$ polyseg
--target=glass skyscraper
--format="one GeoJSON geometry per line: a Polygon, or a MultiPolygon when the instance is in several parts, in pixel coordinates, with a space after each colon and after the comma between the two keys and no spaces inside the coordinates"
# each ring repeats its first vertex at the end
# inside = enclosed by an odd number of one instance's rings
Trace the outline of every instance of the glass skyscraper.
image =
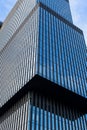
{"type": "Polygon", "coordinates": [[[80,29],[73,24],[70,8],[68,0],[18,0],[16,4],[4,22],[0,30],[0,130],[87,130],[87,95],[86,72],[86,46],[84,38],[83,33],[80,29]]]}

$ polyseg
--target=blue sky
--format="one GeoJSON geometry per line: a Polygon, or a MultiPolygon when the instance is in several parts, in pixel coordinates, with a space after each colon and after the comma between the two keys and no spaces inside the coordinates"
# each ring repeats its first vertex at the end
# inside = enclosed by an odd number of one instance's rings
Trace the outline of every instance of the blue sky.
{"type": "MultiPolygon", "coordinates": [[[[86,14],[87,10],[87,0],[68,0],[70,1],[70,5],[73,19],[75,25],[82,29],[83,30],[86,42],[86,46],[87,44],[87,12],[86,14]]],[[[0,0],[0,21],[4,21],[6,17],[16,2],[18,0],[0,0]]]]}
{"type": "Polygon", "coordinates": [[[70,5],[73,19],[73,23],[81,29],[82,29],[85,37],[86,44],[87,46],[87,0],[68,0],[70,1],[70,5]]]}

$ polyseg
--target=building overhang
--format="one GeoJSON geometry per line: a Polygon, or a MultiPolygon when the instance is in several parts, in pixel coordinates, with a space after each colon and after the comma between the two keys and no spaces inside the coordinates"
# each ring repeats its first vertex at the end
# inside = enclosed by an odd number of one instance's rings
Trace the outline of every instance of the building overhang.
{"type": "Polygon", "coordinates": [[[38,75],[37,75],[30,81],[31,87],[29,88],[33,91],[35,91],[43,94],[47,96],[55,98],[57,101],[60,101],[69,106],[72,107],[76,108],[77,110],[83,113],[87,113],[87,98],[84,97],[65,88],[59,85],[52,82],[51,81],[44,78],[38,75]]]}
{"type": "Polygon", "coordinates": [[[3,115],[4,112],[6,111],[19,100],[26,94],[30,91],[38,92],[39,93],[45,95],[43,96],[51,97],[57,100],[58,101],[60,101],[67,105],[71,107],[73,107],[80,112],[84,114],[86,114],[87,112],[87,98],[81,96],[63,87],[48,80],[38,75],[36,75],[23,87],[22,88],[22,89],[17,92],[9,101],[0,108],[0,116],[3,115]]]}

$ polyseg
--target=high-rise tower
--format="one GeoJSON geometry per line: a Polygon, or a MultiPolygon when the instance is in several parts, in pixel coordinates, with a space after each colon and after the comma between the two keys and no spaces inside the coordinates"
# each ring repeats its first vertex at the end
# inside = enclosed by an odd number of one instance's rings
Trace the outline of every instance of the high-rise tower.
{"type": "Polygon", "coordinates": [[[0,130],[62,130],[86,130],[87,128],[86,124],[87,120],[87,102],[86,71],[86,47],[84,39],[83,33],[80,29],[73,25],[69,4],[69,0],[18,0],[18,1],[4,22],[2,27],[0,31],[0,130]]]}

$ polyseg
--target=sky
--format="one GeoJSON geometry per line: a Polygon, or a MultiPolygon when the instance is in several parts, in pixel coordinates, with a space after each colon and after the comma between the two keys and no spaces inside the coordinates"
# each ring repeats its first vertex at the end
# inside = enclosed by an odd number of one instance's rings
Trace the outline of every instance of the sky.
{"type": "MultiPolygon", "coordinates": [[[[87,0],[69,0],[70,2],[70,6],[72,14],[73,22],[76,26],[83,30],[84,36],[85,36],[86,46],[87,44],[87,12],[86,14],[87,10],[87,0]]],[[[0,0],[0,21],[4,21],[10,11],[16,2],[18,0],[0,0]]]]}

